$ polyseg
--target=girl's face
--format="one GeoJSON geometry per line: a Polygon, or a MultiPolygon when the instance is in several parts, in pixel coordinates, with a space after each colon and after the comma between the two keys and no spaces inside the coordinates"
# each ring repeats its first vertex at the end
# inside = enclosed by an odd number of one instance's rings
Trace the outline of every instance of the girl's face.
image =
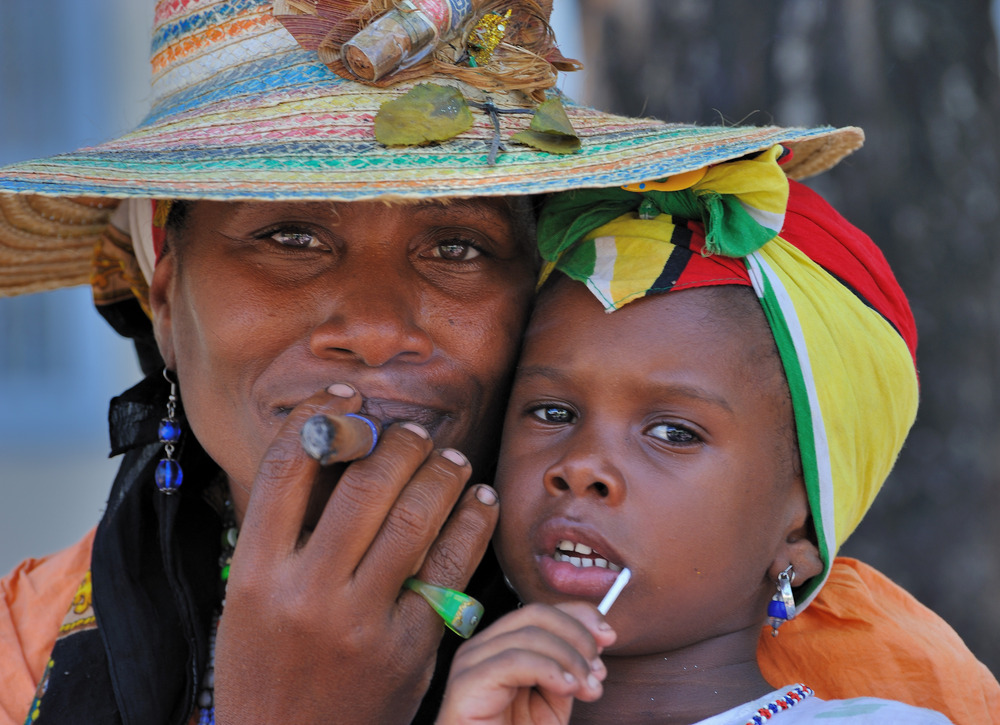
{"type": "Polygon", "coordinates": [[[634,575],[608,617],[618,633],[615,654],[634,654],[673,651],[706,640],[762,625],[777,572],[787,566],[786,544],[806,536],[807,504],[796,466],[791,405],[778,358],[761,310],[733,315],[725,303],[751,291],[725,288],[678,291],[637,301],[609,315],[583,285],[562,279],[544,293],[529,327],[506,418],[497,486],[501,496],[501,518],[496,540],[500,562],[522,600],[553,603],[576,598],[599,601],[616,577],[618,567],[629,567],[634,575]]]}

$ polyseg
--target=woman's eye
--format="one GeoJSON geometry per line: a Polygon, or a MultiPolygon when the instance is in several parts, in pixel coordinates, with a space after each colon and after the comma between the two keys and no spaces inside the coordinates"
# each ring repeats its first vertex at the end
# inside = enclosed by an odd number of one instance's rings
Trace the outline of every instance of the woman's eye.
{"type": "Polygon", "coordinates": [[[314,248],[323,246],[313,234],[307,232],[291,231],[284,230],[272,233],[269,237],[279,244],[287,247],[300,248],[314,248]]]}
{"type": "Polygon", "coordinates": [[[575,421],[575,414],[571,411],[563,407],[550,405],[532,409],[531,414],[540,419],[550,423],[564,424],[568,424],[575,421]]]}
{"type": "Polygon", "coordinates": [[[454,241],[438,244],[435,249],[434,256],[451,261],[469,261],[481,255],[480,250],[470,243],[454,241]]]}
{"type": "Polygon", "coordinates": [[[649,434],[664,441],[675,444],[685,444],[698,442],[700,440],[698,436],[688,429],[674,425],[665,423],[656,425],[649,429],[649,434]]]}

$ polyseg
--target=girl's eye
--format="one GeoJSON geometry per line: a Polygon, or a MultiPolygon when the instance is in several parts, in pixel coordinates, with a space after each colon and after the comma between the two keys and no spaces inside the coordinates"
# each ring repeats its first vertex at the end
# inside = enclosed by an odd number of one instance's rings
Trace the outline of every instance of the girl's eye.
{"type": "Polygon", "coordinates": [[[698,442],[700,440],[698,436],[688,429],[667,423],[658,424],[649,429],[649,434],[664,441],[674,444],[689,444],[698,442]]]}
{"type": "Polygon", "coordinates": [[[444,243],[438,244],[434,252],[435,257],[452,261],[469,261],[478,257],[482,253],[473,244],[465,242],[455,241],[450,241],[444,243]]]}
{"type": "Polygon", "coordinates": [[[551,405],[532,409],[531,414],[540,419],[550,423],[563,424],[573,423],[576,417],[573,412],[565,408],[558,406],[551,405]]]}
{"type": "Polygon", "coordinates": [[[269,237],[279,244],[287,247],[300,248],[317,248],[323,246],[315,236],[311,233],[298,231],[283,230],[271,234],[269,237]]]}

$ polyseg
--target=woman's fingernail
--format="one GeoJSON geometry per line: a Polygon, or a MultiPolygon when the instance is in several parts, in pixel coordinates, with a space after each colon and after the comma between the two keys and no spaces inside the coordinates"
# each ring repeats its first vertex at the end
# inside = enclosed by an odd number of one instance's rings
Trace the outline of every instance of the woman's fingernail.
{"type": "Polygon", "coordinates": [[[454,463],[459,466],[464,466],[468,464],[468,462],[464,455],[456,450],[447,448],[441,450],[441,456],[454,463]]]}
{"type": "Polygon", "coordinates": [[[570,684],[576,684],[577,681],[574,675],[570,672],[564,671],[563,676],[566,682],[570,684]]]}
{"type": "Polygon", "coordinates": [[[587,678],[587,684],[591,689],[596,690],[600,688],[600,683],[594,675],[590,674],[587,678]]]}
{"type": "Polygon", "coordinates": [[[337,383],[330,385],[327,389],[328,393],[337,397],[344,398],[351,398],[356,394],[356,390],[349,385],[341,383],[337,383]]]}
{"type": "Polygon", "coordinates": [[[591,661],[590,665],[591,669],[595,674],[600,675],[606,673],[605,667],[601,659],[598,658],[591,661]]]}
{"type": "Polygon", "coordinates": [[[598,629],[602,631],[612,631],[613,629],[610,624],[605,621],[601,621],[597,626],[598,629]]]}
{"type": "Polygon", "coordinates": [[[428,431],[418,424],[410,422],[404,422],[399,425],[424,439],[429,439],[428,431]]]}
{"type": "Polygon", "coordinates": [[[488,506],[496,505],[498,501],[498,497],[494,489],[485,485],[481,485],[477,487],[475,494],[477,499],[482,503],[488,506]]]}

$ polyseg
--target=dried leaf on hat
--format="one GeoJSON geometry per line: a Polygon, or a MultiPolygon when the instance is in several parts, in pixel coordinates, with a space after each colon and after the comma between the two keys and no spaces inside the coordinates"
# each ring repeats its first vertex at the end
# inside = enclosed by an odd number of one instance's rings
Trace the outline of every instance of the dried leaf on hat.
{"type": "Polygon", "coordinates": [[[316,52],[321,42],[342,19],[347,6],[353,6],[358,3],[352,1],[337,3],[330,3],[323,0],[275,0],[273,4],[273,13],[276,19],[282,23],[303,49],[316,52]],[[330,5],[342,5],[346,7],[337,9],[330,5]]]}
{"type": "Polygon", "coordinates": [[[309,15],[318,15],[316,0],[273,0],[272,6],[274,15],[300,14],[309,15]]]}
{"type": "Polygon", "coordinates": [[[577,152],[581,147],[581,140],[576,134],[561,102],[557,97],[541,103],[533,116],[528,129],[514,134],[511,140],[554,154],[565,154],[577,152]]]}
{"type": "Polygon", "coordinates": [[[400,98],[383,103],[375,119],[375,136],[379,142],[388,146],[404,145],[409,146],[447,140],[470,128],[473,124],[472,113],[462,94],[454,87],[425,83],[416,86],[400,98]]]}

